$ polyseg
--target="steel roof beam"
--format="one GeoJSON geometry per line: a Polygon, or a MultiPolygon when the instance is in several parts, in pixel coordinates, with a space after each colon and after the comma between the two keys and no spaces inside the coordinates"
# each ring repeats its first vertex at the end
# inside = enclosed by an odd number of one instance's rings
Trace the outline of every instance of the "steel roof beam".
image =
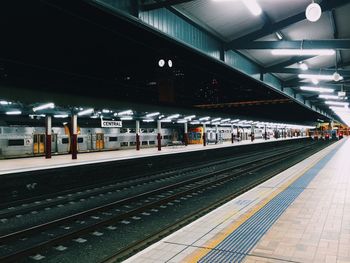
{"type": "Polygon", "coordinates": [[[167,1],[158,1],[155,3],[149,4],[145,4],[141,6],[141,10],[145,11],[149,11],[158,9],[168,7],[175,5],[176,5],[193,1],[195,0],[169,0],[167,1]]]}
{"type": "MultiPolygon", "coordinates": [[[[269,26],[264,26],[261,28],[248,34],[241,37],[230,42],[225,45],[225,49],[227,50],[229,49],[233,49],[233,45],[238,42],[242,42],[244,43],[252,41],[263,37],[276,32],[285,28],[300,21],[305,20],[305,13],[303,10],[303,12],[287,18],[278,22],[274,23],[269,26]]],[[[323,12],[333,10],[331,9],[336,8],[346,4],[349,3],[349,0],[333,0],[331,1],[322,1],[320,4],[323,11],[323,12]]]]}
{"type": "Polygon", "coordinates": [[[299,40],[289,41],[285,40],[279,41],[254,41],[247,43],[236,43],[232,44],[232,49],[246,49],[244,50],[251,49],[338,49],[336,50],[342,49],[346,50],[350,49],[350,39],[328,39],[326,40],[299,40]]]}
{"type": "Polygon", "coordinates": [[[274,70],[280,70],[280,69],[285,67],[299,62],[300,61],[306,60],[311,58],[315,56],[295,56],[288,60],[283,62],[278,63],[264,69],[266,73],[267,72],[274,72],[274,70]]]}
{"type": "MultiPolygon", "coordinates": [[[[281,68],[277,69],[277,68],[269,72],[277,73],[294,74],[314,74],[318,75],[321,71],[321,74],[325,74],[330,75],[332,74],[337,71],[335,69],[320,69],[322,70],[316,69],[303,70],[296,68],[281,68]]],[[[350,70],[348,70],[338,69],[337,72],[341,75],[344,76],[350,76],[350,70]]]]}

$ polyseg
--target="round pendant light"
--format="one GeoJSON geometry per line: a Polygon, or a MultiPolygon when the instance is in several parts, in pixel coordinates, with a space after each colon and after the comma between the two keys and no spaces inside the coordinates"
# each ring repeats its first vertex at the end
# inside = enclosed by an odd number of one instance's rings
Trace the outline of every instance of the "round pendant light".
{"type": "Polygon", "coordinates": [[[311,3],[306,9],[305,13],[306,17],[309,21],[314,22],[318,21],[321,16],[322,12],[320,5],[317,3],[311,3]]]}

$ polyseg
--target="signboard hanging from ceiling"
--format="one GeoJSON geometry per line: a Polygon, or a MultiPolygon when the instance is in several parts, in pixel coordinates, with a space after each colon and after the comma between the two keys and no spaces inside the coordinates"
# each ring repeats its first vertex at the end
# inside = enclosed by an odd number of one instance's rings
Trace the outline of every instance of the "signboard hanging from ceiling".
{"type": "Polygon", "coordinates": [[[112,128],[118,128],[122,127],[122,121],[105,120],[104,121],[101,117],[101,127],[112,128]]]}

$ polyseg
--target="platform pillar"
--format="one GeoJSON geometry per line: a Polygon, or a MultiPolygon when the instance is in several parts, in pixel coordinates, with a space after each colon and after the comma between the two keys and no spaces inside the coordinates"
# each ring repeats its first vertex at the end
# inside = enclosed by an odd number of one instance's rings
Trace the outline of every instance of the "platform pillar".
{"type": "Polygon", "coordinates": [[[162,140],[161,131],[161,120],[157,120],[157,143],[158,151],[161,151],[161,138],[162,140]]]}
{"type": "Polygon", "coordinates": [[[218,139],[219,134],[218,125],[215,125],[215,144],[218,144],[218,141],[219,137],[218,139]]]}
{"type": "Polygon", "coordinates": [[[207,125],[203,124],[203,137],[202,138],[203,142],[203,146],[206,146],[206,126],[207,125]]]}
{"type": "Polygon", "coordinates": [[[255,137],[254,132],[254,127],[255,126],[251,125],[251,142],[255,141],[254,140],[254,135],[255,137]]]}
{"type": "Polygon", "coordinates": [[[231,142],[233,145],[234,141],[234,128],[232,124],[231,126],[231,142]]]}
{"type": "Polygon", "coordinates": [[[239,130],[239,126],[237,126],[237,140],[240,141],[240,135],[239,130]]]}
{"type": "Polygon", "coordinates": [[[184,124],[184,143],[186,147],[188,144],[188,124],[186,121],[184,124]]]}
{"type": "Polygon", "coordinates": [[[77,115],[73,114],[75,115],[72,115],[71,120],[72,134],[71,141],[71,145],[72,159],[77,159],[77,136],[78,132],[77,125],[77,115]]]}
{"type": "Polygon", "coordinates": [[[52,149],[51,145],[52,141],[51,142],[52,130],[52,117],[50,116],[46,116],[45,125],[45,133],[46,137],[45,146],[45,157],[46,159],[50,159],[51,157],[51,149],[52,149]]]}
{"type": "Polygon", "coordinates": [[[135,130],[136,134],[136,149],[137,151],[140,150],[140,121],[138,120],[136,120],[136,132],[135,130]]]}

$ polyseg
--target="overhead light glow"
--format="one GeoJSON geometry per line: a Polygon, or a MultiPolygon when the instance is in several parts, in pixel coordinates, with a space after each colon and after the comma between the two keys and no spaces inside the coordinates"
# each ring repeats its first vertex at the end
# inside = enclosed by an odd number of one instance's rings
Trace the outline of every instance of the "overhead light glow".
{"type": "Polygon", "coordinates": [[[345,97],[346,96],[346,92],[342,91],[339,91],[338,94],[339,97],[345,97]]]}
{"type": "Polygon", "coordinates": [[[174,114],[169,116],[165,119],[172,119],[177,118],[181,115],[179,114],[174,114]]]}
{"type": "Polygon", "coordinates": [[[172,60],[168,60],[168,64],[169,68],[172,68],[173,64],[172,60]]]}
{"type": "Polygon", "coordinates": [[[8,111],[4,114],[9,115],[18,115],[22,114],[22,112],[18,110],[14,110],[12,111],[8,111]]]}
{"type": "Polygon", "coordinates": [[[0,101],[0,105],[9,105],[10,103],[8,101],[2,100],[0,101]]]}
{"type": "Polygon", "coordinates": [[[311,78],[311,82],[315,85],[319,84],[319,80],[313,78],[312,80],[311,78]]]}
{"type": "Polygon", "coordinates": [[[234,119],[236,120],[232,120],[231,123],[239,122],[241,120],[239,119],[234,119]]]}
{"type": "Polygon", "coordinates": [[[192,115],[184,117],[185,118],[183,119],[190,120],[196,117],[196,115],[192,115]]]}
{"type": "Polygon", "coordinates": [[[162,120],[160,121],[162,122],[169,123],[173,120],[167,118],[162,120]]]}
{"type": "Polygon", "coordinates": [[[210,119],[210,117],[209,116],[205,117],[199,118],[199,121],[206,121],[210,119]]]}
{"type": "Polygon", "coordinates": [[[211,120],[212,122],[216,122],[221,120],[221,118],[216,118],[211,120]]]}
{"type": "Polygon", "coordinates": [[[349,102],[345,102],[333,101],[326,101],[324,102],[328,105],[343,106],[347,106],[347,107],[349,106],[349,102]]]}
{"type": "Polygon", "coordinates": [[[145,116],[148,118],[153,117],[161,114],[158,112],[153,112],[155,113],[150,113],[145,116]]]}
{"type": "Polygon", "coordinates": [[[306,71],[304,70],[308,70],[308,65],[305,63],[303,62],[299,64],[300,69],[306,71]]]}
{"type": "Polygon", "coordinates": [[[165,60],[164,59],[160,59],[158,62],[159,67],[163,67],[165,64],[165,60]]]}
{"type": "Polygon", "coordinates": [[[176,123],[186,123],[189,121],[185,119],[180,119],[176,121],[178,122],[176,123]]]}
{"type": "MultiPolygon", "coordinates": [[[[308,74],[298,74],[298,78],[305,79],[309,79],[326,80],[334,80],[334,76],[332,75],[324,75],[308,74]]],[[[337,80],[342,80],[343,78],[343,77],[339,75],[339,79],[337,80]]]]}
{"type": "Polygon", "coordinates": [[[221,123],[226,122],[230,121],[230,118],[227,118],[220,121],[223,122],[221,123]]]}
{"type": "Polygon", "coordinates": [[[53,118],[67,118],[68,116],[68,114],[58,114],[53,116],[55,117],[53,118]]]}
{"type": "Polygon", "coordinates": [[[83,110],[77,113],[79,114],[76,115],[81,116],[90,114],[94,112],[94,109],[92,108],[84,110],[83,110]]]}
{"type": "Polygon", "coordinates": [[[343,79],[343,77],[337,72],[333,72],[335,73],[331,76],[333,76],[333,80],[337,82],[343,79]]]}
{"type": "Polygon", "coordinates": [[[133,117],[131,116],[124,116],[126,117],[121,117],[120,120],[133,120],[133,117]]]}
{"type": "Polygon", "coordinates": [[[318,21],[322,14],[322,10],[319,4],[314,2],[307,6],[305,13],[306,18],[311,22],[315,22],[318,21]]]}
{"type": "Polygon", "coordinates": [[[107,109],[102,109],[102,113],[108,113],[113,112],[107,109]]]}
{"type": "Polygon", "coordinates": [[[254,16],[259,16],[262,12],[262,10],[260,6],[257,2],[256,0],[242,0],[242,1],[244,4],[254,16]]]}
{"type": "Polygon", "coordinates": [[[48,104],[44,104],[33,108],[34,113],[35,112],[41,110],[48,109],[52,109],[56,106],[55,105],[54,103],[46,103],[48,104]]]}
{"type": "Polygon", "coordinates": [[[133,115],[133,111],[131,110],[124,110],[126,111],[122,111],[118,113],[113,114],[116,116],[133,115]]]}
{"type": "Polygon", "coordinates": [[[319,98],[326,99],[341,99],[336,95],[326,95],[322,94],[318,96],[319,98]]]}
{"type": "Polygon", "coordinates": [[[154,119],[143,119],[142,121],[147,123],[150,122],[154,122],[154,119]]]}
{"type": "Polygon", "coordinates": [[[281,32],[279,31],[278,31],[275,33],[277,37],[279,40],[283,40],[283,36],[281,32]]]}
{"type": "Polygon", "coordinates": [[[335,50],[331,49],[275,49],[271,50],[271,52],[272,55],[287,56],[311,56],[326,55],[328,56],[333,55],[335,54],[335,50]]]}

